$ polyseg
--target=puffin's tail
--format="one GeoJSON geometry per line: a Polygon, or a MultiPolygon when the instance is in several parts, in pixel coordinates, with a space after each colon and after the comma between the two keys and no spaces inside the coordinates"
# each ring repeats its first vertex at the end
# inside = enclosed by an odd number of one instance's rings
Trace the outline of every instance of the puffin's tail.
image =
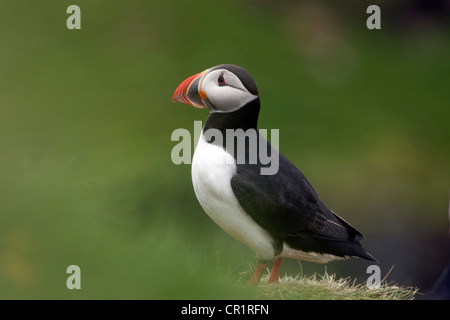
{"type": "Polygon", "coordinates": [[[356,257],[379,263],[379,261],[374,257],[366,250],[365,250],[359,242],[353,242],[352,245],[352,251],[354,251],[354,253],[350,256],[355,257],[356,257]]]}
{"type": "Polygon", "coordinates": [[[360,258],[378,263],[380,262],[366,250],[363,247],[359,241],[327,241],[322,244],[327,247],[325,250],[338,256],[347,257],[355,257],[360,258]]]}

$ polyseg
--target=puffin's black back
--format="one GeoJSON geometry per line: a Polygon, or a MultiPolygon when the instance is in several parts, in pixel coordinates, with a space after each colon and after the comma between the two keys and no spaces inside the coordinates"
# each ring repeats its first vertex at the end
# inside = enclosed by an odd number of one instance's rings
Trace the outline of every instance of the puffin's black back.
{"type": "MultiPolygon", "coordinates": [[[[359,232],[340,217],[328,209],[320,199],[313,187],[302,173],[289,160],[276,150],[258,132],[257,137],[258,146],[261,139],[267,142],[267,151],[279,153],[279,171],[273,175],[261,175],[261,168],[268,165],[262,165],[258,152],[257,164],[248,164],[249,154],[245,154],[246,163],[237,163],[237,171],[231,180],[231,186],[236,197],[242,207],[252,218],[257,223],[271,234],[275,242],[277,254],[281,252],[284,241],[292,248],[308,252],[326,253],[338,256],[354,256],[376,261],[367,251],[363,249],[359,241],[364,238],[359,232]]],[[[222,147],[236,158],[236,150],[226,150],[226,129],[257,129],[257,123],[260,107],[260,102],[258,97],[237,111],[226,113],[211,113],[206,121],[204,130],[213,128],[221,131],[224,137],[222,147]]],[[[245,147],[246,153],[251,148],[245,147]]]]}

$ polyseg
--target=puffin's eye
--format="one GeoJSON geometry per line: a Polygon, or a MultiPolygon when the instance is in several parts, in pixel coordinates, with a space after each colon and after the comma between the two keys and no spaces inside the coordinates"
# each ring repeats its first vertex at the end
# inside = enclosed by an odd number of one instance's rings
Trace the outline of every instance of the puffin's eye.
{"type": "Polygon", "coordinates": [[[218,85],[221,86],[226,85],[226,84],[223,74],[221,74],[218,78],[218,85]]]}

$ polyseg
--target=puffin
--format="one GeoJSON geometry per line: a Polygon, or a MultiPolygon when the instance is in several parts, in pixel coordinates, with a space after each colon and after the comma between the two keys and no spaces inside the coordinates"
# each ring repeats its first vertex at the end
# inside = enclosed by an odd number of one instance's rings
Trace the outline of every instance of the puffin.
{"type": "Polygon", "coordinates": [[[172,101],[179,102],[198,108],[209,108],[209,114],[202,129],[191,163],[191,172],[194,191],[199,203],[208,216],[227,233],[250,248],[255,252],[257,264],[248,284],[257,285],[268,264],[272,262],[273,266],[268,279],[268,283],[278,282],[283,258],[287,258],[320,263],[326,263],[333,260],[355,257],[377,262],[378,261],[361,246],[363,235],[342,218],[328,208],[321,200],[311,184],[300,170],[273,146],[258,130],[257,126],[260,109],[260,99],[255,81],[248,71],[239,66],[231,64],[221,64],[189,77],[178,86],[173,95],[172,101]],[[276,170],[269,170],[268,156],[277,161],[276,170]]]}

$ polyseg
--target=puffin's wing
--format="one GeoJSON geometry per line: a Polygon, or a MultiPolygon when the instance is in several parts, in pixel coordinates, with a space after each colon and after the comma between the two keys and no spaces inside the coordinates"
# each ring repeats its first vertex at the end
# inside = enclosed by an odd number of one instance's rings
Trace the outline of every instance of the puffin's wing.
{"type": "Polygon", "coordinates": [[[231,180],[231,186],[234,193],[244,210],[260,225],[270,233],[280,238],[295,237],[312,240],[347,241],[357,241],[363,239],[362,235],[339,216],[326,208],[307,179],[292,163],[281,154],[279,154],[279,171],[274,175],[261,175],[260,171],[261,165],[238,164],[238,170],[231,180]]]}

